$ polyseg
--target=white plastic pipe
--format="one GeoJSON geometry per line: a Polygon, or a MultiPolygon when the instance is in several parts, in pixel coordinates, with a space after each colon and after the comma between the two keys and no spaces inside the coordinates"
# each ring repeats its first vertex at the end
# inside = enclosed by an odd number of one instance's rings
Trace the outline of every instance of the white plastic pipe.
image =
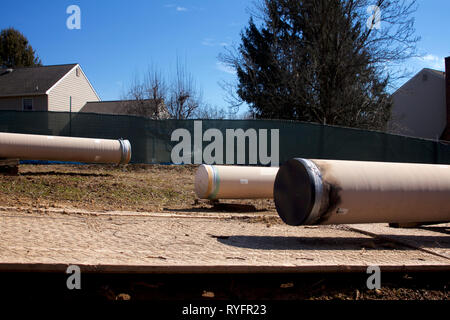
{"type": "Polygon", "coordinates": [[[278,167],[259,167],[237,166],[207,165],[200,165],[196,172],[195,181],[195,192],[198,197],[204,199],[235,199],[258,198],[273,198],[273,186],[278,167]]]}
{"type": "Polygon", "coordinates": [[[324,160],[309,160],[301,158],[289,160],[281,166],[277,174],[274,185],[274,198],[277,211],[283,221],[290,225],[319,224],[386,223],[414,223],[425,222],[429,223],[450,221],[450,165],[443,165],[354,161],[324,160]]]}
{"type": "Polygon", "coordinates": [[[111,163],[124,164],[129,162],[131,158],[131,146],[128,140],[117,140],[82,138],[39,135],[6,133],[0,133],[0,158],[9,158],[25,160],[42,160],[65,161],[72,161],[90,163],[111,163]]]}

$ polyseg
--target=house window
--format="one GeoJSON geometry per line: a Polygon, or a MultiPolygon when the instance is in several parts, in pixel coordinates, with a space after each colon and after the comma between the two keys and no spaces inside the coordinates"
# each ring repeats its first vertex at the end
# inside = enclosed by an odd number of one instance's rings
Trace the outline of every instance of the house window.
{"type": "Polygon", "coordinates": [[[26,111],[32,111],[33,109],[33,99],[31,98],[24,98],[23,101],[23,110],[26,111]]]}
{"type": "Polygon", "coordinates": [[[79,77],[80,76],[80,72],[79,68],[76,68],[76,76],[79,77]]]}

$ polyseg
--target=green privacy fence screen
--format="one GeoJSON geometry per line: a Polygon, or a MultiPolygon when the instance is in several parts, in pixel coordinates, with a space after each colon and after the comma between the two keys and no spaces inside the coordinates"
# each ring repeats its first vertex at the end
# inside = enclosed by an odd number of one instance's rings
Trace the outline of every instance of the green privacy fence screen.
{"type": "MultiPolygon", "coordinates": [[[[172,163],[171,151],[183,140],[170,141],[175,129],[181,129],[184,134],[189,133],[191,139],[187,155],[191,163],[198,163],[195,153],[202,155],[202,151],[215,139],[211,138],[208,142],[207,132],[221,133],[223,137],[223,160],[234,150],[234,163],[237,163],[238,143],[236,142],[233,148],[227,150],[227,132],[234,132],[238,129],[242,129],[244,133],[256,133],[256,140],[245,140],[245,164],[252,164],[252,154],[267,145],[267,150],[263,154],[271,155],[275,148],[276,138],[271,135],[278,130],[279,153],[279,164],[294,157],[354,160],[450,164],[450,144],[443,142],[426,140],[377,132],[308,123],[289,121],[269,120],[152,120],[140,117],[83,113],[41,112],[0,111],[0,132],[22,133],[112,139],[124,138],[129,140],[132,146],[132,163],[172,163]],[[263,137],[268,141],[264,145],[263,137]],[[197,142],[197,150],[193,145],[197,142]]],[[[261,161],[262,157],[256,157],[259,165],[265,165],[268,161],[261,161]]]]}

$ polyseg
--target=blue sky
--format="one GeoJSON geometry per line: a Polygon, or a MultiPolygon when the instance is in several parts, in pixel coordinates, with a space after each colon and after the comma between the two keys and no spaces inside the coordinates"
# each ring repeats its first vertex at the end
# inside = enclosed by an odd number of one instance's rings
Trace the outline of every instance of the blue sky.
{"type": "MultiPolygon", "coordinates": [[[[45,65],[79,62],[103,101],[120,99],[136,74],[143,74],[152,64],[169,75],[175,68],[177,57],[186,62],[188,69],[202,89],[205,102],[220,107],[226,107],[223,90],[217,82],[234,80],[234,75],[221,65],[217,57],[225,51],[225,47],[239,43],[240,33],[247,23],[249,18],[248,8],[252,8],[253,0],[177,0],[173,1],[155,0],[129,1],[114,0],[104,1],[2,1],[1,9],[0,29],[12,26],[20,31],[27,37],[45,65]],[[71,5],[78,5],[81,10],[81,30],[69,30],[66,26],[67,15],[66,8],[71,5]]],[[[404,66],[414,72],[426,67],[444,70],[443,57],[450,55],[450,24],[447,19],[450,8],[450,0],[420,0],[418,9],[415,15],[417,35],[423,38],[417,45],[422,58],[412,58],[404,66]]]]}

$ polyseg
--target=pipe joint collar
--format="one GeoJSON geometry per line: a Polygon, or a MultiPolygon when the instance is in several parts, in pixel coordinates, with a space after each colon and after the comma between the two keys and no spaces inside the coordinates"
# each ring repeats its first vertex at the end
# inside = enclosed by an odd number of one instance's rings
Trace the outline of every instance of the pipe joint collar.
{"type": "Polygon", "coordinates": [[[119,163],[117,164],[128,164],[131,158],[131,145],[129,141],[130,140],[126,140],[120,139],[119,140],[121,151],[121,158],[119,163]]]}

